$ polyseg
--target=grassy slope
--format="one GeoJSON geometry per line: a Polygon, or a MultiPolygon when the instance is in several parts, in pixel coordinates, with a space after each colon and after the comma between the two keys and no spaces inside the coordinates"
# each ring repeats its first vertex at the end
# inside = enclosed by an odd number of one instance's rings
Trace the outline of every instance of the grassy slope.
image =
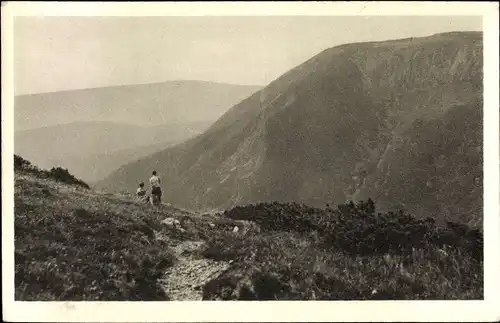
{"type": "MultiPolygon", "coordinates": [[[[335,211],[314,209],[292,204],[288,205],[274,204],[236,208],[220,215],[189,214],[170,208],[157,211],[122,196],[101,194],[78,187],[17,173],[15,184],[15,224],[16,300],[169,300],[160,280],[168,268],[177,264],[173,249],[182,242],[197,241],[206,242],[195,253],[196,257],[225,262],[233,260],[229,269],[203,284],[201,291],[205,300],[252,299],[478,299],[483,298],[482,257],[474,254],[461,239],[452,239],[444,254],[439,244],[427,240],[422,244],[410,241],[395,249],[375,250],[392,239],[389,223],[364,221],[360,212],[344,223],[335,211]],[[184,232],[169,229],[160,223],[167,215],[180,219],[184,232]],[[241,228],[239,233],[231,232],[235,224],[241,228]],[[167,239],[157,240],[158,232],[167,239]]],[[[408,230],[419,231],[411,224],[408,230]]],[[[410,221],[406,216],[399,222],[410,221]]],[[[396,231],[406,226],[396,226],[396,231]]]]}
{"type": "Polygon", "coordinates": [[[146,212],[140,205],[112,197],[99,196],[82,189],[26,175],[16,174],[15,189],[15,264],[16,300],[163,300],[168,299],[157,283],[163,272],[175,260],[162,241],[156,240],[154,230],[158,228],[163,215],[150,210],[146,212]]]}

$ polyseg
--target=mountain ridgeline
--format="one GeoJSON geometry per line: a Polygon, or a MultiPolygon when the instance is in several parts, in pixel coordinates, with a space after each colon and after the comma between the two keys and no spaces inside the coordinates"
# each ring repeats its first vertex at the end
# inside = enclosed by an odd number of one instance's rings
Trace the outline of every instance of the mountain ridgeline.
{"type": "Polygon", "coordinates": [[[170,82],[76,90],[15,96],[15,152],[27,158],[36,164],[46,168],[59,165],[67,167],[78,176],[89,182],[101,180],[120,166],[161,150],[199,134],[205,130],[232,106],[257,91],[259,87],[196,81],[168,81],[170,82]]]}
{"type": "Polygon", "coordinates": [[[44,168],[50,168],[54,166],[60,166],[67,167],[78,176],[89,182],[94,182],[103,178],[122,165],[161,150],[199,134],[211,125],[208,123],[178,124],[169,124],[149,127],[108,122],[72,122],[72,123],[19,131],[15,132],[15,152],[44,168]]]}
{"type": "Polygon", "coordinates": [[[16,131],[76,122],[109,122],[147,126],[155,126],[167,124],[175,124],[212,123],[235,104],[257,91],[261,87],[199,81],[180,80],[158,83],[115,86],[35,94],[19,95],[15,97],[15,127],[16,131]]]}
{"type": "Polygon", "coordinates": [[[455,32],[424,37],[378,42],[346,44],[328,49],[291,70],[232,108],[202,134],[182,143],[121,167],[97,185],[106,190],[131,190],[155,168],[163,179],[164,200],[189,208],[197,209],[224,208],[263,201],[293,201],[316,206],[353,200],[365,200],[371,197],[382,210],[404,209],[419,217],[432,216],[441,221],[454,220],[475,226],[482,224],[482,69],[482,32],[455,32]]]}

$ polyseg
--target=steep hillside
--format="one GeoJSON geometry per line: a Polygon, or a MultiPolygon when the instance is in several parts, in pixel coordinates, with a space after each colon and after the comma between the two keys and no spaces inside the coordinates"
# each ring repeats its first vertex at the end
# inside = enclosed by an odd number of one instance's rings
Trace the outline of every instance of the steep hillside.
{"type": "Polygon", "coordinates": [[[67,164],[72,164],[75,170],[75,173],[85,173],[89,183],[94,183],[104,178],[113,172],[120,166],[147,156],[180,143],[184,140],[172,140],[174,141],[169,141],[132,147],[98,155],[90,155],[83,158],[79,158],[76,156],[67,160],[67,164]],[[89,168],[88,165],[96,165],[96,167],[89,168]]]}
{"type": "Polygon", "coordinates": [[[338,202],[370,195],[386,210],[401,207],[419,215],[431,215],[441,220],[456,218],[480,225],[482,213],[482,34],[475,32],[454,32],[426,37],[367,43],[348,44],[328,49],[288,72],[261,90],[232,108],[203,134],[175,147],[122,167],[98,185],[106,190],[132,188],[154,168],[164,179],[165,199],[192,208],[226,208],[232,205],[272,200],[302,202],[318,206],[333,201],[338,202]]]}
{"type": "Polygon", "coordinates": [[[76,122],[73,123],[16,132],[14,137],[16,153],[23,156],[44,168],[63,165],[69,168],[78,176],[89,182],[97,181],[108,175],[122,165],[161,150],[199,134],[208,127],[210,123],[178,124],[173,124],[145,127],[127,124],[122,124],[107,122],[76,122]]]}
{"type": "Polygon", "coordinates": [[[410,209],[417,215],[423,217],[429,214],[438,214],[442,217],[468,223],[474,226],[482,226],[483,201],[482,184],[483,175],[482,132],[482,101],[472,104],[456,106],[444,114],[442,118],[424,121],[418,118],[401,137],[400,142],[392,146],[390,164],[383,158],[376,172],[366,177],[362,186],[355,194],[355,199],[375,198],[383,209],[388,207],[410,209]]]}
{"type": "Polygon", "coordinates": [[[59,301],[272,300],[464,300],[483,299],[483,232],[450,222],[447,228],[438,228],[432,219],[418,220],[406,214],[378,214],[372,201],[323,209],[296,204],[267,203],[234,208],[221,214],[199,214],[164,205],[158,208],[133,200],[131,196],[104,194],[88,189],[76,182],[61,182],[61,178],[40,176],[44,171],[34,172],[23,159],[16,155],[14,192],[15,276],[15,299],[19,301],[59,301]]]}
{"type": "Polygon", "coordinates": [[[259,87],[196,81],[171,81],[160,83],[108,87],[15,96],[15,130],[22,130],[82,121],[105,121],[146,126],[178,123],[183,124],[198,122],[213,122],[231,107],[261,88],[259,87]]]}

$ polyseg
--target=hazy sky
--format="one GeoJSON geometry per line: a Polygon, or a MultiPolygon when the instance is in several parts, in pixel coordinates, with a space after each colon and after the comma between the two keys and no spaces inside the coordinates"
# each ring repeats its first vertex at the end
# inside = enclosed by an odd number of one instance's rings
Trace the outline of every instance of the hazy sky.
{"type": "Polygon", "coordinates": [[[265,85],[290,69],[308,59],[324,49],[344,43],[424,36],[442,32],[466,30],[480,31],[482,27],[481,17],[375,17],[339,17],[332,16],[326,17],[225,17],[16,17],[14,26],[15,94],[34,93],[113,85],[159,82],[177,79],[203,80],[241,84],[265,85]]]}

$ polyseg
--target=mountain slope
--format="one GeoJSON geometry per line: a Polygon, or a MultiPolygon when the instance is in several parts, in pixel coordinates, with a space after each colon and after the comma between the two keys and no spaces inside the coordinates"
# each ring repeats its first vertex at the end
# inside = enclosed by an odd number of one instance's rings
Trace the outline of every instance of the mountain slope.
{"type": "Polygon", "coordinates": [[[15,299],[19,301],[137,301],[258,300],[445,300],[483,299],[483,240],[481,231],[452,223],[446,228],[438,228],[432,220],[419,221],[407,215],[374,214],[376,207],[371,202],[355,205],[339,205],[338,209],[316,209],[304,205],[271,203],[238,207],[221,214],[199,214],[164,205],[159,208],[133,200],[130,196],[99,193],[75,183],[71,184],[61,182],[61,178],[41,176],[43,172],[16,155],[14,184],[15,284],[15,299]]]}
{"type": "Polygon", "coordinates": [[[159,126],[145,127],[107,122],[77,122],[73,123],[15,132],[15,152],[25,157],[44,168],[63,165],[69,169],[78,176],[89,182],[93,182],[101,179],[122,165],[166,148],[198,134],[207,128],[209,124],[200,123],[183,125],[179,124],[172,124],[159,126]]]}
{"type": "Polygon", "coordinates": [[[383,209],[401,207],[399,200],[404,191],[407,210],[414,213],[432,215],[442,220],[455,217],[478,224],[481,220],[482,172],[482,34],[475,32],[454,32],[426,37],[377,42],[348,44],[328,49],[288,72],[261,90],[232,108],[204,133],[182,144],[122,167],[98,185],[107,190],[130,189],[152,169],[156,169],[164,179],[165,199],[192,208],[226,208],[233,205],[268,200],[295,201],[318,205],[333,201],[338,202],[374,194],[376,202],[382,201],[383,209]],[[444,155],[441,159],[426,159],[408,153],[409,144],[418,149],[425,147],[427,156],[444,155]],[[448,172],[436,174],[425,171],[437,167],[440,162],[448,172]],[[447,178],[460,185],[455,193],[451,193],[447,178]],[[462,172],[465,166],[475,169],[470,175],[462,172]],[[467,139],[464,135],[459,129],[467,130],[467,139]],[[460,214],[465,210],[471,210],[470,214],[460,214]],[[454,201],[449,200],[450,194],[454,194],[454,201]],[[464,119],[469,124],[463,129],[464,119]],[[428,145],[435,140],[436,146],[428,145]],[[430,179],[432,184],[424,187],[430,179]],[[427,132],[430,127],[436,131],[427,132]]]}
{"type": "Polygon", "coordinates": [[[15,96],[15,130],[22,130],[80,121],[105,121],[146,126],[176,123],[213,122],[232,106],[261,88],[259,87],[217,83],[200,81],[171,81],[160,83],[107,87],[15,96]]]}
{"type": "Polygon", "coordinates": [[[394,151],[389,165],[384,159],[378,170],[373,175],[368,177],[356,196],[357,199],[375,198],[381,207],[387,207],[391,206],[414,210],[413,212],[424,218],[428,213],[436,214],[475,226],[481,226],[483,207],[482,182],[483,161],[482,156],[482,101],[472,104],[456,106],[452,109],[447,111],[442,118],[425,121],[417,119],[405,133],[399,145],[393,147],[394,151]]]}

